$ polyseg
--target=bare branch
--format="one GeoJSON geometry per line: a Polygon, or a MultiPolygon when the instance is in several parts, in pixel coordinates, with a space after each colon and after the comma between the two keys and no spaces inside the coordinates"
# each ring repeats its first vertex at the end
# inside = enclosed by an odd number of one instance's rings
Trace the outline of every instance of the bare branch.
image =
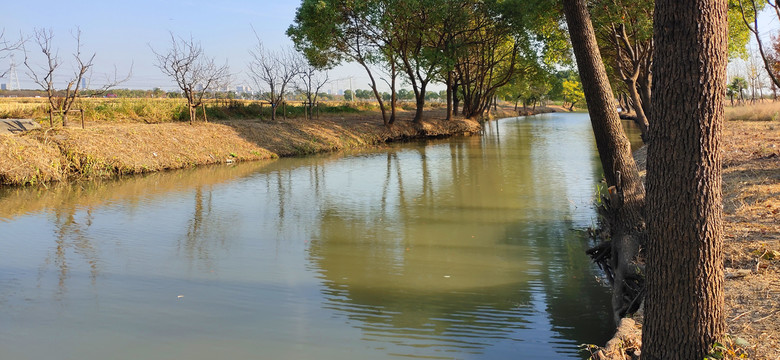
{"type": "Polygon", "coordinates": [[[303,60],[298,54],[291,49],[285,49],[278,52],[273,52],[264,48],[259,36],[255,33],[258,41],[255,47],[249,51],[251,58],[248,68],[250,76],[256,85],[260,88],[267,86],[269,91],[265,97],[272,104],[272,120],[274,120],[277,107],[283,102],[285,93],[288,86],[301,72],[303,60]]]}
{"type": "Polygon", "coordinates": [[[158,52],[150,47],[156,58],[156,66],[166,75],[172,78],[184,93],[190,112],[190,123],[194,120],[196,108],[202,104],[202,99],[207,92],[218,87],[221,82],[229,76],[229,68],[227,63],[218,67],[213,58],[205,56],[201,45],[190,36],[189,40],[175,36],[171,31],[170,36],[170,48],[165,52],[158,52]]]}

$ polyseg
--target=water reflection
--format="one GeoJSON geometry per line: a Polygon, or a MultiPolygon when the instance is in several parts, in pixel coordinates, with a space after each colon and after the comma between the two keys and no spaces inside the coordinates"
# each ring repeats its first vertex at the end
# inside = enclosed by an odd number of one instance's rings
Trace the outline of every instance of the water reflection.
{"type": "MultiPolygon", "coordinates": [[[[511,342],[546,342],[550,334],[539,335],[540,326],[556,334],[552,337],[598,340],[581,332],[610,317],[603,297],[591,296],[604,291],[592,277],[581,236],[571,230],[591,220],[589,195],[599,170],[592,155],[593,147],[587,125],[574,130],[569,122],[540,128],[537,123],[520,122],[503,130],[510,133],[502,147],[499,125],[489,129],[485,137],[387,153],[380,206],[347,204],[341,201],[323,202],[318,233],[310,248],[311,258],[324,279],[327,307],[342,314],[364,332],[364,339],[384,348],[389,343],[399,347],[389,352],[405,356],[449,356],[451,352],[481,353],[494,351],[509,353],[528,345],[498,345],[504,340],[511,342]],[[540,324],[531,319],[540,312],[551,315],[540,324]],[[562,145],[560,137],[571,139],[562,145]],[[419,352],[420,347],[433,352],[419,352]]],[[[574,356],[573,343],[552,341],[550,354],[574,356]]],[[[365,181],[378,183],[380,179],[367,175],[365,181]]],[[[360,198],[371,198],[363,194],[353,194],[360,198]]],[[[535,349],[540,356],[546,350],[535,349]]]]}
{"type": "Polygon", "coordinates": [[[392,146],[379,150],[165,173],[121,180],[41,189],[0,190],[0,251],[5,257],[0,264],[0,358],[129,358],[244,358],[260,352],[274,358],[386,358],[393,355],[426,358],[506,358],[524,354],[538,358],[578,358],[577,344],[603,342],[609,334],[608,296],[583,253],[586,243],[577,231],[592,223],[591,195],[600,173],[588,120],[584,115],[554,115],[490,123],[483,136],[392,146]],[[46,339],[57,352],[36,345],[46,339]]]}
{"type": "Polygon", "coordinates": [[[76,208],[72,206],[56,208],[53,221],[56,240],[56,246],[40,268],[39,275],[39,282],[42,281],[49,265],[53,265],[56,269],[57,277],[57,289],[56,298],[62,298],[67,293],[66,281],[69,275],[69,265],[71,261],[77,261],[72,258],[76,256],[87,264],[92,285],[94,286],[100,271],[100,260],[97,251],[88,234],[93,219],[91,207],[82,212],[78,212],[76,208]],[[76,219],[81,214],[82,218],[76,219]]]}

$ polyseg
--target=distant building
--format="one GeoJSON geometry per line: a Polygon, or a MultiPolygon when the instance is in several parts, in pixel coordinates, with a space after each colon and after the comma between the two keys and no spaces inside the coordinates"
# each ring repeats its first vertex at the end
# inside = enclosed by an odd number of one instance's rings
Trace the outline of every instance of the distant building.
{"type": "Polygon", "coordinates": [[[0,83],[0,90],[7,90],[7,85],[6,83],[2,83],[1,85],[0,83]]]}

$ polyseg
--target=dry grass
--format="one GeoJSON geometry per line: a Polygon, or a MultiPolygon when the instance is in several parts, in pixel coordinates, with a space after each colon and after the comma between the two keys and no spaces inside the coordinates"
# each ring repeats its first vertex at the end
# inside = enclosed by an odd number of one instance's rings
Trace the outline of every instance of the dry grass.
{"type": "Polygon", "coordinates": [[[477,122],[469,120],[442,121],[444,110],[434,109],[426,113],[428,118],[420,125],[411,123],[412,112],[399,111],[399,119],[392,128],[383,127],[379,113],[344,114],[323,116],[320,120],[308,121],[301,118],[271,122],[256,120],[233,120],[210,123],[197,122],[193,124],[178,122],[154,124],[137,123],[92,123],[85,129],[73,127],[31,131],[20,136],[10,135],[0,136],[0,184],[20,185],[69,179],[108,177],[127,174],[137,174],[209,164],[264,159],[280,156],[291,156],[367,146],[410,138],[445,136],[478,131],[480,127],[477,122]]]}
{"type": "MultiPolygon", "coordinates": [[[[188,120],[189,115],[185,99],[163,98],[78,98],[72,109],[83,109],[85,120],[89,122],[106,122],[113,123],[122,122],[161,123],[188,120]]],[[[269,118],[271,110],[266,102],[251,100],[204,100],[209,120],[236,118],[248,119],[269,118]]],[[[44,98],[0,98],[0,118],[28,118],[36,120],[43,125],[48,124],[48,100],[44,98]]],[[[376,106],[371,102],[346,103],[342,102],[321,102],[320,112],[325,114],[340,113],[355,113],[375,110],[376,106]]],[[[303,118],[305,111],[301,102],[291,102],[288,106],[278,109],[277,116],[282,117],[285,110],[288,116],[294,118],[298,117],[303,118]]],[[[80,118],[80,114],[70,113],[69,118],[80,118]]],[[[55,117],[55,124],[61,124],[61,120],[55,117]]],[[[199,109],[198,116],[203,117],[199,109]]]]}
{"type": "Polygon", "coordinates": [[[64,175],[62,170],[63,160],[58,149],[49,143],[41,142],[33,138],[8,135],[0,135],[0,184],[17,184],[22,185],[64,180],[64,175]]]}
{"type": "Polygon", "coordinates": [[[727,122],[724,137],[724,168],[723,181],[725,224],[725,245],[726,267],[734,269],[750,270],[745,277],[734,277],[726,281],[727,322],[731,333],[748,341],[750,345],[750,353],[757,359],[780,359],[780,275],[780,121],[727,122]]]}
{"type": "MultiPolygon", "coordinates": [[[[726,314],[729,331],[733,336],[747,340],[750,345],[746,350],[752,359],[780,360],[780,121],[726,121],[722,147],[724,164],[723,173],[724,231],[724,250],[727,279],[725,286],[726,314]]],[[[646,147],[634,153],[642,173],[646,162],[646,147]]],[[[738,111],[748,112],[747,108],[738,111]]]]}
{"type": "Polygon", "coordinates": [[[734,106],[726,106],[726,119],[733,121],[777,121],[780,117],[780,102],[765,101],[753,104],[734,106]]]}

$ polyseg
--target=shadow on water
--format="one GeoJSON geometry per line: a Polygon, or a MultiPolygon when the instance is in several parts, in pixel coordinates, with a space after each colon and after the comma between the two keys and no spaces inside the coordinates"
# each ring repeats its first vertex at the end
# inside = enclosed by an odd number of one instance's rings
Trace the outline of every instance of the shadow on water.
{"type": "Polygon", "coordinates": [[[528,350],[537,356],[576,356],[576,344],[603,342],[609,335],[608,299],[583,251],[587,246],[581,234],[572,230],[591,214],[588,196],[575,201],[565,195],[583,188],[567,189],[572,177],[592,178],[583,191],[590,191],[600,170],[593,162],[591,143],[560,145],[561,128],[573,126],[566,123],[539,129],[536,120],[511,122],[502,131],[512,133],[502,147],[499,126],[481,138],[467,138],[445,144],[422,146],[409,150],[387,152],[384,179],[371,179],[382,184],[381,206],[353,208],[336,201],[323,203],[318,234],[308,251],[323,279],[327,307],[345,316],[363,332],[364,339],[383,347],[392,342],[396,356],[440,356],[460,352],[501,356],[528,350]],[[575,157],[567,151],[580,154],[585,165],[558,164],[557,157],[575,157]]]}

